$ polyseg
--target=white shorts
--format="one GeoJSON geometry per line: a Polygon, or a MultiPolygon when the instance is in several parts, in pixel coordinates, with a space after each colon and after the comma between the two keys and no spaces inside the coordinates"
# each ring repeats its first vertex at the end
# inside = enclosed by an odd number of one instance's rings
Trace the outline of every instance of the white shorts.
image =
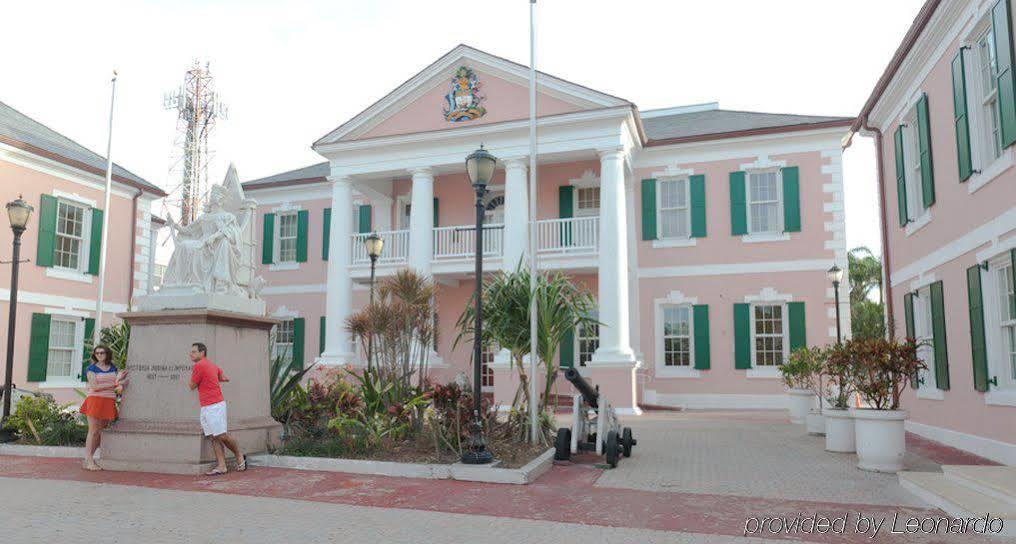
{"type": "Polygon", "coordinates": [[[218,436],[227,433],[227,409],[225,401],[220,402],[200,408],[200,423],[203,431],[206,436],[218,436]]]}

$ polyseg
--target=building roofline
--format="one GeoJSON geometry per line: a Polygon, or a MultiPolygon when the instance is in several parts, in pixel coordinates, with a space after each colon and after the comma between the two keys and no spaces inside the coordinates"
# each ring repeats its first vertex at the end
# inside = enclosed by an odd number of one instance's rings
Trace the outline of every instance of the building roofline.
{"type": "Polygon", "coordinates": [[[250,191],[296,185],[300,185],[324,182],[328,181],[326,176],[317,176],[315,177],[308,177],[276,181],[264,183],[255,183],[256,180],[242,183],[241,186],[245,192],[250,191]]]}
{"type": "Polygon", "coordinates": [[[741,137],[771,134],[822,129],[840,127],[849,127],[853,125],[856,119],[852,117],[845,117],[829,121],[748,129],[733,131],[687,136],[658,140],[649,140],[644,147],[653,147],[686,143],[734,138],[741,137]]]}
{"type": "Polygon", "coordinates": [[[884,71],[851,127],[851,132],[858,132],[862,127],[862,123],[870,113],[898,71],[937,9],[942,0],[927,0],[918,13],[913,23],[907,32],[884,71]]]}

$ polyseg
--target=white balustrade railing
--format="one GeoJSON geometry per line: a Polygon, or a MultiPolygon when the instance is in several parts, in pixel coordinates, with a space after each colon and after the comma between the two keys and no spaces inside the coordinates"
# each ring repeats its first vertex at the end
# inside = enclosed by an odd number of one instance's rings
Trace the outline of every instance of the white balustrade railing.
{"type": "MultiPolygon", "coordinates": [[[[384,241],[382,252],[378,260],[378,264],[391,263],[402,263],[407,261],[409,244],[409,230],[399,230],[397,231],[383,231],[375,233],[384,241]]],[[[352,252],[352,264],[369,264],[370,260],[363,242],[371,233],[358,233],[351,236],[352,252]]]]}
{"type": "Polygon", "coordinates": [[[598,248],[598,216],[542,220],[537,221],[537,254],[560,254],[596,252],[598,248]]]}
{"type": "MultiPolygon", "coordinates": [[[[475,255],[475,226],[451,226],[434,228],[434,259],[442,259],[470,258],[475,255]]],[[[483,240],[484,257],[502,256],[503,240],[503,225],[495,224],[493,225],[484,225],[483,240]]]]}

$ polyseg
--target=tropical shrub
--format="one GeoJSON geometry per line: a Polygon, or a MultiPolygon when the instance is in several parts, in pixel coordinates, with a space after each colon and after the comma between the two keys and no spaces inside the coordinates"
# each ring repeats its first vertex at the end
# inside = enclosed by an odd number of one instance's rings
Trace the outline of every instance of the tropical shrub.
{"type": "Polygon", "coordinates": [[[880,410],[898,410],[900,406],[900,396],[910,377],[926,366],[917,356],[918,345],[912,338],[904,341],[881,339],[853,339],[846,342],[842,348],[848,352],[844,357],[849,360],[854,385],[865,403],[872,408],[880,410]]]}
{"type": "Polygon", "coordinates": [[[71,405],[59,406],[50,395],[41,394],[39,395],[22,397],[8,419],[5,426],[17,432],[23,441],[44,445],[62,446],[83,444],[87,433],[87,427],[83,425],[78,415],[66,411],[71,405]]]}
{"type": "Polygon", "coordinates": [[[814,347],[810,348],[804,347],[793,351],[786,362],[778,367],[784,383],[789,389],[811,389],[820,397],[822,365],[825,357],[822,348],[814,347]]]}
{"type": "Polygon", "coordinates": [[[318,437],[327,431],[329,421],[339,414],[351,413],[363,404],[351,385],[334,371],[330,371],[323,376],[311,379],[305,387],[298,384],[292,391],[284,405],[283,410],[287,414],[286,423],[291,427],[290,432],[305,432],[318,437]]]}
{"type": "Polygon", "coordinates": [[[851,340],[844,344],[835,344],[827,348],[826,358],[824,368],[824,373],[828,380],[823,396],[828,404],[837,409],[846,409],[850,407],[850,401],[855,391],[854,378],[855,369],[858,364],[856,360],[859,351],[850,347],[851,340]]]}
{"type": "MultiPolygon", "coordinates": [[[[311,365],[304,368],[297,368],[298,362],[289,358],[287,353],[281,352],[270,359],[269,370],[269,382],[270,404],[273,418],[284,424],[288,422],[291,408],[291,397],[300,385],[303,378],[315,365],[311,365]]],[[[268,353],[276,353],[273,348],[268,353]]]]}
{"type": "Polygon", "coordinates": [[[883,304],[868,300],[863,300],[851,304],[851,336],[855,338],[883,338],[885,335],[885,328],[883,304]]]}
{"type": "MultiPolygon", "coordinates": [[[[112,364],[122,371],[126,366],[130,337],[130,325],[123,321],[104,327],[100,331],[99,343],[108,346],[113,353],[112,364]]],[[[93,348],[94,343],[92,338],[85,338],[85,351],[90,354],[93,348]]]]}

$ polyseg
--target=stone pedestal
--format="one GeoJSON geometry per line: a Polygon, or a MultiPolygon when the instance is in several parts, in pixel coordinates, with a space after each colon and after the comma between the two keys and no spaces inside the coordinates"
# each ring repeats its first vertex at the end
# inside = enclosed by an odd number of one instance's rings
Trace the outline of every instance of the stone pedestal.
{"type": "Polygon", "coordinates": [[[131,337],[128,355],[129,385],[125,390],[119,420],[104,433],[101,448],[101,463],[104,469],[186,474],[200,474],[214,466],[214,455],[210,441],[203,436],[199,420],[198,392],[188,389],[192,366],[188,353],[192,343],[201,342],[207,345],[209,359],[221,368],[230,381],[221,385],[228,408],[228,431],[246,453],[264,452],[279,441],[281,425],[271,418],[269,387],[269,333],[276,320],[255,316],[209,309],[192,309],[125,313],[118,316],[131,325],[131,337]]]}

